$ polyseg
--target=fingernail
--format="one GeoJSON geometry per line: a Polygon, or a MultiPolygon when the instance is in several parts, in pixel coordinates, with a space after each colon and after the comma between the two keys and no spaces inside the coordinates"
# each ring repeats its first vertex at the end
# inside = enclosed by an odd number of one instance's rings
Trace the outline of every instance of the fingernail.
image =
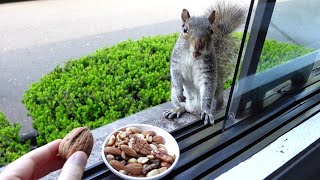
{"type": "Polygon", "coordinates": [[[73,155],[70,156],[70,161],[72,161],[72,163],[78,163],[76,164],[86,165],[87,161],[87,156],[84,152],[80,151],[75,152],[73,155]]]}

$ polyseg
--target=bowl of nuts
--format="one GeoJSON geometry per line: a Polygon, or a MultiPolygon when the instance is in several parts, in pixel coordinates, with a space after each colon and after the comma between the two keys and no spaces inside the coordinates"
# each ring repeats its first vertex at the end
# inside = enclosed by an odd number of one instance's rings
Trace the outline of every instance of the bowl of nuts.
{"type": "Polygon", "coordinates": [[[139,180],[143,179],[144,180],[159,179],[165,176],[172,171],[175,165],[177,164],[180,154],[179,146],[173,136],[165,130],[155,126],[143,124],[132,124],[118,129],[109,134],[102,145],[102,152],[101,152],[103,160],[107,167],[116,175],[121,178],[126,179],[139,180]]]}

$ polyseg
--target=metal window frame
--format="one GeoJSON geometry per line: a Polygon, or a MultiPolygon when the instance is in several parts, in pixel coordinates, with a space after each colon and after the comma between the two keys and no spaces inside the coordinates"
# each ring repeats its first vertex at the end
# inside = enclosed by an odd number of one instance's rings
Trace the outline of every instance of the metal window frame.
{"type": "MultiPolygon", "coordinates": [[[[251,80],[242,80],[256,73],[257,68],[262,50],[268,30],[276,1],[277,0],[258,0],[257,6],[252,25],[248,42],[244,56],[239,78],[237,91],[241,91],[243,89],[251,86],[251,80]]],[[[233,98],[234,90],[236,83],[237,71],[239,68],[242,55],[240,50],[235,75],[233,79],[232,85],[226,110],[226,116],[224,126],[224,128],[228,128],[239,121],[237,119],[245,109],[247,101],[245,100],[248,98],[248,94],[243,95],[239,97],[233,98]]],[[[251,1],[246,27],[248,23],[252,9],[253,1],[251,1]]],[[[242,41],[245,41],[246,29],[242,41]]]]}

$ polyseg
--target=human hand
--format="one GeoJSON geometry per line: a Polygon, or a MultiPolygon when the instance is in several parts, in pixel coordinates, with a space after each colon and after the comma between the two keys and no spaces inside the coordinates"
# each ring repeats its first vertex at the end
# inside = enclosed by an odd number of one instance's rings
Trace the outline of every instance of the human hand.
{"type": "Polygon", "coordinates": [[[66,162],[58,156],[58,149],[61,139],[49,143],[26,154],[10,164],[6,168],[0,175],[0,179],[38,179],[50,173],[51,172],[59,169],[63,166],[59,179],[63,180],[76,179],[74,180],[81,179],[87,162],[87,156],[83,151],[79,151],[70,156],[66,162]]]}

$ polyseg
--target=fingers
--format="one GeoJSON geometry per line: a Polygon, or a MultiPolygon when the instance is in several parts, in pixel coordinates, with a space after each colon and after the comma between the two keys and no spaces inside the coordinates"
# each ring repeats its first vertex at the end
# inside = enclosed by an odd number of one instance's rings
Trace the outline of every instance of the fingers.
{"type": "Polygon", "coordinates": [[[59,180],[71,180],[69,179],[75,180],[79,180],[82,178],[83,174],[87,161],[87,156],[84,152],[80,151],[77,151],[69,157],[69,158],[64,165],[62,169],[61,173],[59,177],[59,180]]]}
{"type": "Polygon", "coordinates": [[[8,166],[2,175],[8,177],[11,179],[19,178],[20,179],[37,179],[42,177],[50,172],[61,168],[64,162],[62,159],[57,156],[58,152],[58,147],[61,141],[61,138],[60,140],[56,140],[43,146],[36,149],[26,154],[10,164],[8,166]]]}
{"type": "Polygon", "coordinates": [[[34,164],[33,178],[40,178],[46,175],[51,172],[61,168],[63,165],[65,161],[58,156],[58,148],[61,141],[61,139],[58,139],[43,146],[34,150],[27,154],[25,158],[30,158],[34,164]]]}

